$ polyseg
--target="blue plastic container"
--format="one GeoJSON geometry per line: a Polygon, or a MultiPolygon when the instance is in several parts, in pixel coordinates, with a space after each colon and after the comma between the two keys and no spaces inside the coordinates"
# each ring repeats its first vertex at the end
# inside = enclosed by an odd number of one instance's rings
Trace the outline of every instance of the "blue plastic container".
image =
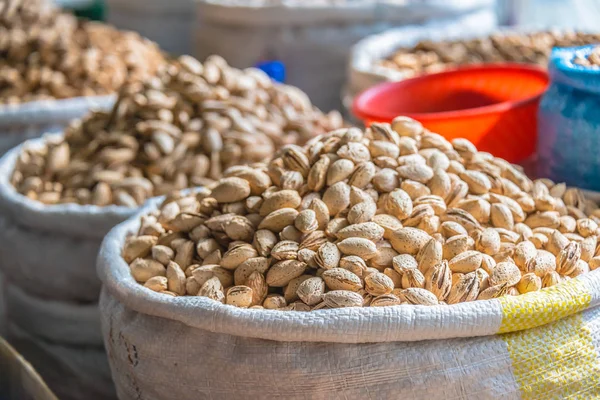
{"type": "Polygon", "coordinates": [[[285,65],[279,61],[265,61],[256,64],[255,67],[263,71],[273,80],[280,83],[285,83],[286,75],[285,65]]]}
{"type": "Polygon", "coordinates": [[[549,62],[550,86],[542,98],[538,113],[538,163],[537,172],[540,177],[547,177],[557,182],[565,182],[570,185],[596,191],[600,191],[600,67],[585,67],[572,63],[576,56],[587,56],[595,46],[589,45],[575,48],[557,48],[553,50],[549,62]]]}

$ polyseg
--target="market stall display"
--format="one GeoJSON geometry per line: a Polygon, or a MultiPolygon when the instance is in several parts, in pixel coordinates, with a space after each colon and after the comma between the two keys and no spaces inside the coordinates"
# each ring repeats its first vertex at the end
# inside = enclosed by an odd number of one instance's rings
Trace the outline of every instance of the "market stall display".
{"type": "Polygon", "coordinates": [[[91,108],[109,108],[114,100],[111,96],[126,80],[137,81],[152,76],[165,61],[156,45],[135,33],[119,31],[109,26],[98,23],[79,21],[73,15],[62,12],[48,0],[8,0],[0,5],[0,153],[28,138],[38,136],[47,131],[59,130],[72,119],[81,116],[91,108]]]}
{"type": "Polygon", "coordinates": [[[374,124],[364,132],[356,128],[342,129],[312,140],[306,147],[284,146],[266,166],[231,167],[213,188],[155,201],[152,207],[114,229],[106,238],[97,263],[104,286],[101,298],[102,329],[117,390],[121,400],[144,396],[190,398],[201,395],[278,397],[284,392],[287,398],[323,397],[348,398],[375,394],[384,398],[401,389],[423,399],[442,396],[519,397],[542,398],[543,392],[598,394],[596,350],[600,344],[591,326],[597,325],[600,277],[597,268],[598,205],[577,190],[548,180],[531,181],[515,166],[480,151],[463,138],[449,142],[410,119],[401,116],[390,124],[374,124]],[[540,380],[538,376],[553,376],[560,379],[540,380]],[[294,185],[289,185],[288,175],[295,175],[294,185]]]}
{"type": "Polygon", "coordinates": [[[92,112],[83,119],[74,121],[63,135],[51,135],[25,143],[7,153],[0,161],[0,224],[2,231],[0,266],[10,285],[15,285],[20,291],[7,291],[8,318],[11,329],[46,351],[48,344],[59,345],[61,351],[47,350],[50,354],[72,371],[74,376],[48,382],[54,388],[64,386],[66,393],[61,398],[80,398],[79,382],[78,371],[88,371],[90,387],[86,390],[100,392],[105,383],[106,359],[97,336],[89,336],[91,321],[98,321],[97,302],[100,286],[94,266],[101,240],[111,228],[129,217],[150,197],[190,186],[209,185],[228,167],[269,159],[280,146],[292,143],[303,143],[317,134],[342,127],[343,121],[337,112],[325,114],[316,109],[300,89],[272,82],[262,71],[253,69],[241,70],[230,67],[218,56],[209,57],[203,64],[187,55],[170,62],[156,76],[142,82],[124,86],[112,110],[92,112]],[[49,321],[42,318],[46,306],[62,316],[49,321]],[[73,338],[79,339],[79,349],[87,346],[84,356],[77,358],[73,348],[73,338]],[[57,325],[56,329],[40,329],[40,320],[57,325]],[[60,335],[66,329],[73,335],[60,335]],[[12,312],[25,318],[11,317],[12,312]],[[44,336],[40,330],[53,336],[44,336]]]}

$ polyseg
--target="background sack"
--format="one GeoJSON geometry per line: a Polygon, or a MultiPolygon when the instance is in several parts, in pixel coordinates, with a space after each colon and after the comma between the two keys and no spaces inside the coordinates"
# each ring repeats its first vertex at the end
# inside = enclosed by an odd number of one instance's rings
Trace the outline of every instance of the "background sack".
{"type": "Polygon", "coordinates": [[[15,105],[0,105],[0,155],[28,139],[38,137],[45,133],[60,131],[74,119],[82,117],[91,109],[109,109],[114,102],[114,96],[97,96],[95,97],[82,97],[69,99],[36,101],[15,105]]]}
{"type": "Polygon", "coordinates": [[[461,25],[461,17],[471,14],[478,14],[481,28],[492,29],[495,25],[494,0],[410,0],[401,2],[389,0],[323,0],[319,1],[293,0],[257,0],[246,2],[235,0],[199,0],[198,5],[195,38],[195,55],[201,60],[212,54],[222,55],[231,65],[242,68],[255,65],[259,61],[277,59],[286,65],[287,83],[297,86],[307,93],[315,105],[323,110],[342,109],[339,94],[345,80],[347,59],[352,45],[364,37],[399,25],[420,24],[435,20],[455,21],[461,25]]]}
{"type": "Polygon", "coordinates": [[[135,217],[117,227],[107,235],[98,259],[98,272],[104,284],[100,302],[103,333],[116,390],[121,400],[143,398],[147,400],[174,398],[183,400],[204,397],[216,399],[239,398],[339,399],[356,398],[396,399],[400,396],[413,399],[506,399],[593,398],[600,396],[600,359],[600,271],[595,271],[542,291],[519,296],[445,306],[407,306],[321,310],[314,312],[287,312],[242,309],[224,305],[203,297],[170,297],[153,292],[136,283],[120,254],[126,235],[139,227],[139,220],[135,217]]]}
{"type": "Polygon", "coordinates": [[[471,15],[466,15],[458,21],[444,22],[434,22],[424,26],[410,26],[392,29],[385,32],[364,38],[353,47],[348,62],[348,79],[342,95],[345,99],[344,104],[348,109],[352,99],[361,92],[377,84],[388,81],[397,81],[405,79],[405,74],[399,71],[377,65],[380,61],[391,55],[400,48],[411,47],[424,40],[434,41],[464,39],[486,35],[494,31],[496,27],[494,16],[484,10],[471,15]]]}
{"type": "Polygon", "coordinates": [[[192,50],[193,26],[195,18],[194,0],[106,0],[107,8],[107,22],[121,29],[135,31],[157,43],[162,50],[176,55],[189,54],[192,50]]]}
{"type": "Polygon", "coordinates": [[[40,146],[43,142],[43,138],[30,141],[11,150],[0,159],[0,255],[0,267],[7,281],[35,295],[51,299],[78,301],[97,301],[99,293],[100,285],[95,272],[95,259],[103,237],[114,226],[133,214],[136,210],[120,206],[99,207],[90,205],[65,204],[48,206],[25,197],[17,192],[10,182],[15,162],[23,146],[40,146]]]}

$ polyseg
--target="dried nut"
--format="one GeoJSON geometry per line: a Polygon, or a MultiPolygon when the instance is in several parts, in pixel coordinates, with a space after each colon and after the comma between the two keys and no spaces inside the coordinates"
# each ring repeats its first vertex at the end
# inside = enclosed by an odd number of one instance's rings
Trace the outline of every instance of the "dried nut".
{"type": "Polygon", "coordinates": [[[561,233],[557,230],[554,230],[549,238],[548,242],[545,246],[546,250],[550,252],[556,256],[569,244],[569,240],[561,233]]]}
{"type": "Polygon", "coordinates": [[[499,234],[497,230],[490,228],[486,228],[481,234],[476,244],[477,250],[483,253],[490,255],[494,255],[500,251],[501,239],[499,234]]]}
{"type": "Polygon", "coordinates": [[[157,244],[158,238],[154,236],[147,236],[138,236],[136,237],[132,236],[127,238],[124,247],[122,256],[128,264],[132,262],[137,258],[144,258],[148,256],[152,250],[153,246],[157,244]]]}
{"type": "Polygon", "coordinates": [[[399,219],[393,216],[386,214],[378,214],[373,217],[372,221],[380,226],[384,229],[384,233],[383,237],[389,240],[393,232],[401,228],[402,228],[402,224],[399,219]]]}
{"type": "Polygon", "coordinates": [[[265,309],[279,309],[283,308],[287,306],[287,303],[284,297],[280,295],[274,294],[269,294],[265,299],[262,304],[265,309]]]}
{"type": "Polygon", "coordinates": [[[444,260],[431,268],[429,268],[425,275],[425,284],[424,288],[432,293],[441,301],[445,300],[448,296],[452,287],[452,278],[450,269],[447,261],[444,260]]]}
{"type": "Polygon", "coordinates": [[[336,245],[330,242],[327,242],[320,246],[316,253],[315,262],[320,268],[327,270],[338,267],[341,257],[340,251],[336,245]]]}
{"type": "Polygon", "coordinates": [[[347,270],[362,278],[367,270],[367,266],[364,260],[357,256],[346,256],[341,258],[340,262],[339,267],[347,270]]]}
{"type": "Polygon", "coordinates": [[[351,291],[339,290],[333,290],[328,292],[323,295],[323,300],[326,306],[332,308],[357,307],[363,307],[363,297],[357,293],[351,291]]]}
{"type": "Polygon", "coordinates": [[[293,260],[298,258],[299,243],[289,240],[284,240],[279,242],[275,245],[271,251],[271,256],[275,259],[280,261],[283,260],[293,260]]]}
{"type": "Polygon", "coordinates": [[[421,249],[417,255],[416,258],[418,265],[419,270],[423,273],[425,273],[432,267],[436,265],[442,261],[442,244],[433,238],[431,238],[421,249]]]}
{"type": "Polygon", "coordinates": [[[387,294],[379,296],[378,296],[373,299],[370,303],[370,307],[377,307],[392,306],[399,305],[403,302],[400,299],[400,298],[393,294],[387,294]]]}
{"type": "Polygon", "coordinates": [[[212,191],[211,196],[220,203],[231,203],[243,200],[250,195],[250,184],[244,179],[233,177],[223,178],[219,183],[212,191]]]}
{"type": "Polygon", "coordinates": [[[552,253],[542,250],[538,250],[536,256],[528,262],[526,267],[525,272],[533,272],[538,276],[543,277],[547,272],[556,270],[556,259],[552,253]]]}
{"type": "Polygon", "coordinates": [[[413,287],[419,288],[423,288],[425,285],[425,278],[423,274],[417,269],[409,269],[402,274],[401,287],[405,289],[413,287]]]}
{"type": "Polygon", "coordinates": [[[166,277],[168,281],[168,287],[167,287],[169,291],[181,296],[186,294],[186,286],[185,288],[186,281],[186,277],[184,272],[178,264],[172,261],[171,260],[168,264],[166,271],[166,277]]]}
{"type": "Polygon", "coordinates": [[[156,292],[162,292],[167,290],[168,284],[168,280],[166,277],[162,276],[156,276],[149,279],[144,283],[144,287],[145,287],[156,292]]]}
{"type": "Polygon", "coordinates": [[[474,240],[470,237],[466,235],[457,235],[450,238],[444,243],[443,248],[443,259],[451,259],[458,255],[467,251],[474,247],[474,240]]]}
{"type": "Polygon", "coordinates": [[[258,271],[253,271],[250,275],[246,280],[246,286],[252,290],[252,300],[251,305],[258,305],[262,304],[268,293],[268,287],[264,275],[258,271]]]}
{"type": "Polygon", "coordinates": [[[341,268],[334,268],[323,272],[322,277],[326,285],[329,290],[342,290],[357,291],[362,288],[362,283],[360,277],[353,273],[348,270],[341,268]]]}
{"type": "Polygon", "coordinates": [[[308,209],[300,212],[296,218],[294,224],[299,231],[303,233],[308,233],[316,230],[319,228],[319,224],[316,215],[315,211],[308,209]]]}
{"type": "Polygon", "coordinates": [[[276,233],[281,232],[285,227],[289,225],[293,225],[295,220],[298,215],[298,211],[292,208],[284,208],[272,212],[265,217],[259,225],[258,228],[259,230],[266,229],[276,233]]]}
{"type": "Polygon", "coordinates": [[[501,297],[507,295],[509,291],[510,287],[505,283],[498,285],[489,287],[481,292],[477,298],[477,300],[487,300],[501,297]]]}
{"type": "Polygon", "coordinates": [[[307,265],[301,261],[295,260],[284,260],[275,264],[267,271],[266,278],[267,284],[272,287],[284,287],[293,279],[302,275],[306,269],[307,265]]]}
{"type": "Polygon", "coordinates": [[[247,308],[251,306],[253,302],[253,291],[250,287],[246,286],[233,286],[227,290],[226,299],[226,304],[232,305],[243,308],[247,308]]]}
{"type": "Polygon", "coordinates": [[[501,203],[495,203],[491,205],[491,211],[490,216],[493,226],[510,230],[514,229],[514,218],[512,213],[508,206],[501,203]]]}
{"type": "Polygon", "coordinates": [[[466,302],[475,300],[479,294],[480,284],[477,274],[475,272],[471,272],[460,277],[458,281],[454,284],[448,297],[446,301],[449,304],[455,304],[461,302],[466,302]]]}
{"type": "Polygon", "coordinates": [[[412,201],[409,195],[404,190],[400,189],[395,189],[390,192],[387,198],[386,205],[386,209],[387,213],[401,219],[407,218],[412,213],[413,207],[412,201]]]}
{"type": "Polygon", "coordinates": [[[492,271],[492,273],[489,278],[489,282],[490,286],[495,286],[500,285],[506,283],[508,287],[516,285],[519,281],[521,277],[521,273],[516,264],[509,262],[500,262],[492,271]]]}
{"type": "Polygon", "coordinates": [[[395,250],[401,254],[409,254],[416,255],[425,244],[430,240],[430,236],[425,232],[419,229],[407,227],[408,228],[401,228],[393,232],[389,240],[395,250]]]}
{"type": "Polygon", "coordinates": [[[542,278],[542,286],[543,288],[547,288],[555,285],[559,283],[560,283],[561,279],[559,274],[555,271],[551,270],[546,272],[542,278]]]}
{"type": "Polygon", "coordinates": [[[223,287],[221,283],[217,277],[213,277],[206,281],[201,287],[197,295],[200,296],[207,297],[218,302],[224,303],[225,299],[225,295],[223,292],[223,287]]]}
{"type": "Polygon", "coordinates": [[[529,262],[537,255],[537,251],[536,247],[532,242],[528,241],[524,241],[517,244],[515,248],[514,259],[515,263],[521,270],[525,270],[529,262]]]}
{"type": "Polygon", "coordinates": [[[337,238],[341,240],[353,237],[364,238],[373,241],[377,241],[383,238],[384,230],[381,226],[374,222],[364,222],[366,223],[353,224],[339,230],[336,234],[337,238]]]}
{"type": "Polygon", "coordinates": [[[339,213],[344,210],[349,206],[350,202],[350,186],[343,182],[338,182],[326,190],[323,196],[323,201],[327,206],[330,216],[335,216],[339,213]]]}
{"type": "Polygon", "coordinates": [[[401,291],[399,298],[409,304],[420,305],[428,305],[426,306],[436,305],[439,303],[438,299],[434,294],[427,290],[422,288],[408,288],[401,291]]]}
{"type": "Polygon", "coordinates": [[[449,267],[452,272],[467,273],[472,272],[476,270],[481,266],[482,260],[482,254],[477,251],[466,251],[460,254],[459,254],[452,258],[449,262],[449,267]]]}
{"type": "Polygon", "coordinates": [[[205,265],[192,269],[192,275],[198,284],[202,286],[205,282],[214,277],[218,278],[223,286],[224,287],[228,287],[232,285],[234,281],[231,271],[226,270],[218,265],[205,265]]]}
{"type": "MultiPolygon", "coordinates": [[[[247,285],[246,281],[252,273],[256,271],[262,274],[266,273],[269,267],[269,259],[262,257],[254,257],[247,260],[238,266],[235,270],[233,276],[235,285],[247,285]]],[[[225,271],[230,272],[222,268],[219,269],[225,271]]],[[[228,286],[224,284],[224,286],[228,286]]]]}
{"type": "Polygon", "coordinates": [[[576,242],[570,242],[564,249],[559,252],[556,258],[556,270],[559,274],[564,275],[571,275],[574,271],[581,256],[581,245],[576,242]]]}
{"type": "Polygon", "coordinates": [[[137,258],[130,265],[130,269],[133,277],[137,282],[144,283],[150,279],[157,276],[166,276],[166,269],[164,265],[157,261],[151,259],[147,259],[137,258]]]}
{"type": "Polygon", "coordinates": [[[257,257],[258,255],[257,251],[251,245],[247,244],[243,244],[232,247],[228,250],[223,256],[220,263],[220,266],[226,269],[231,270],[235,270],[239,265],[243,263],[249,259],[257,257]]]}
{"type": "Polygon", "coordinates": [[[322,301],[325,290],[325,283],[323,279],[319,277],[312,277],[302,282],[298,287],[297,292],[298,297],[306,304],[310,306],[314,306],[322,301]]]}
{"type": "Polygon", "coordinates": [[[377,272],[369,275],[365,277],[365,289],[370,295],[377,296],[385,294],[389,294],[394,288],[394,282],[389,277],[382,273],[377,272]]]}
{"type": "Polygon", "coordinates": [[[377,248],[375,243],[365,238],[354,237],[345,239],[338,243],[337,246],[342,253],[346,255],[353,255],[358,256],[366,260],[371,258],[377,254],[377,248]]]}
{"type": "Polygon", "coordinates": [[[522,276],[519,282],[516,287],[519,293],[523,294],[539,290],[542,288],[542,281],[540,277],[532,273],[527,273],[522,276]]]}

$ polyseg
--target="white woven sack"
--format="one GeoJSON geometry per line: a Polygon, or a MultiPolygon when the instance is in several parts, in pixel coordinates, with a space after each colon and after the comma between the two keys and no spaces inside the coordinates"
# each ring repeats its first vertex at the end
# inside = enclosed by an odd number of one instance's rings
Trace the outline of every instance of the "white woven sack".
{"type": "Polygon", "coordinates": [[[71,301],[96,301],[99,294],[100,286],[94,270],[96,256],[103,237],[111,228],[135,212],[135,209],[119,206],[100,207],[89,205],[65,204],[48,206],[28,198],[18,193],[10,183],[10,179],[16,159],[23,146],[40,146],[44,138],[29,141],[9,151],[0,160],[0,267],[7,281],[18,286],[27,292],[44,298],[71,301]]]}
{"type": "Polygon", "coordinates": [[[61,399],[115,399],[115,395],[101,336],[98,307],[97,303],[82,304],[53,301],[34,297],[12,285],[7,286],[5,296],[7,315],[9,320],[7,337],[27,358],[61,399]]]}
{"type": "Polygon", "coordinates": [[[81,117],[91,109],[109,109],[114,102],[114,96],[98,96],[94,97],[83,97],[59,100],[34,101],[17,105],[0,105],[0,155],[28,139],[38,137],[47,132],[54,132],[61,131],[73,119],[81,117]]]}
{"type": "Polygon", "coordinates": [[[188,54],[192,51],[193,31],[193,26],[195,18],[194,0],[107,0],[107,21],[118,28],[137,32],[155,42],[159,45],[161,49],[175,55],[188,54]]]}
{"type": "Polygon", "coordinates": [[[262,0],[245,1],[234,0],[199,0],[198,4],[195,49],[195,54],[200,60],[212,54],[218,54],[224,57],[231,65],[242,68],[253,66],[259,61],[275,59],[285,63],[288,83],[297,86],[306,92],[316,106],[324,110],[341,109],[339,94],[345,80],[347,60],[351,46],[363,37],[400,25],[419,24],[435,20],[456,20],[459,25],[461,16],[483,11],[488,17],[481,19],[481,26],[490,29],[495,25],[493,0],[409,0],[400,2],[391,0],[262,0]]]}
{"type": "Polygon", "coordinates": [[[136,283],[120,254],[125,237],[139,227],[138,217],[134,217],[107,234],[98,259],[98,272],[103,284],[100,306],[104,339],[118,396],[121,400],[140,399],[150,400],[207,398],[214,399],[248,398],[325,399],[499,399],[600,398],[600,358],[600,271],[595,271],[548,289],[520,296],[446,306],[403,306],[321,310],[308,313],[242,309],[221,304],[204,297],[170,297],[152,291],[136,283]]]}

